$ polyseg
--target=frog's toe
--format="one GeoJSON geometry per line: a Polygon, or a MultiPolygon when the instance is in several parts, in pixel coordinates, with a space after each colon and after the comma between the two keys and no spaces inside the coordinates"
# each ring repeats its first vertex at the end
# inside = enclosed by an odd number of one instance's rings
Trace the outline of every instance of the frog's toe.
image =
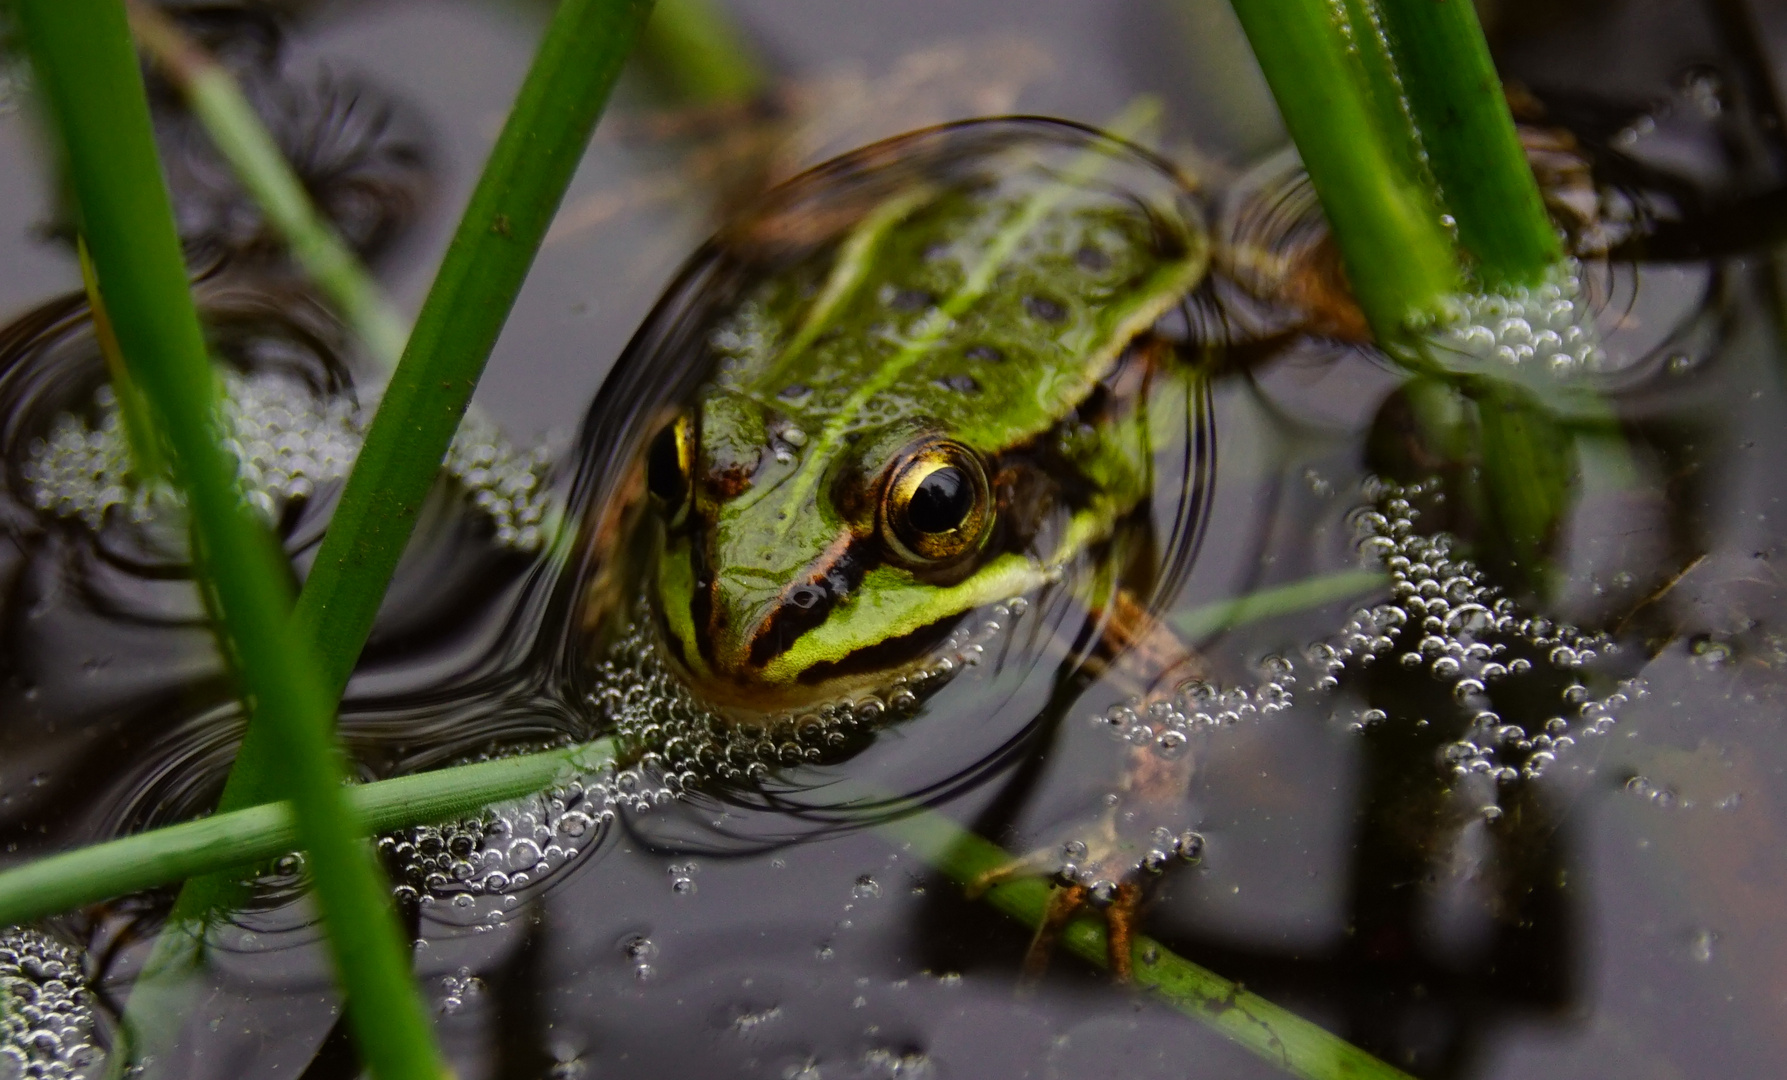
{"type": "Polygon", "coordinates": [[[972,900],[977,899],[994,886],[1019,878],[1036,876],[1056,872],[1061,862],[1059,848],[1047,848],[1016,858],[976,875],[965,884],[964,891],[967,897],[972,900]]]}
{"type": "Polygon", "coordinates": [[[1145,894],[1143,885],[1132,878],[1119,882],[1104,912],[1107,934],[1107,952],[1111,973],[1118,983],[1127,984],[1133,981],[1133,937],[1135,921],[1145,894]]]}
{"type": "Polygon", "coordinates": [[[1041,919],[1025,955],[1022,968],[1020,986],[1030,988],[1035,986],[1046,972],[1062,930],[1085,906],[1090,892],[1089,887],[1076,883],[1057,884],[1051,891],[1041,919]]]}
{"type": "Polygon", "coordinates": [[[1075,882],[1060,884],[1053,889],[1024,959],[1022,971],[1022,985],[1033,988],[1045,973],[1065,927],[1088,906],[1100,908],[1106,925],[1107,954],[1110,971],[1117,982],[1127,985],[1133,978],[1133,938],[1135,922],[1146,891],[1141,881],[1126,879],[1107,887],[1091,887],[1075,882]]]}

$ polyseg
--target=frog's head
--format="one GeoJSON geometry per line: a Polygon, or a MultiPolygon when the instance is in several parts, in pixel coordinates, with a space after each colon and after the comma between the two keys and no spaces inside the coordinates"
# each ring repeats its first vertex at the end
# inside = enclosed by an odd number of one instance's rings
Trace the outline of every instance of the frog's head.
{"type": "Polygon", "coordinates": [[[683,669],[695,691],[716,707],[742,713],[782,711],[885,688],[893,678],[924,663],[960,615],[1013,587],[984,577],[1000,560],[992,464],[987,454],[945,434],[940,424],[909,420],[840,435],[832,446],[744,396],[719,390],[661,429],[649,448],[647,471],[653,509],[666,531],[649,589],[670,657],[683,669]]]}
{"type": "Polygon", "coordinates": [[[1085,130],[1025,123],[944,129],[872,148],[792,183],[715,244],[713,257],[739,260],[701,307],[665,309],[702,322],[661,340],[702,343],[684,354],[639,353],[654,364],[714,363],[696,398],[655,433],[646,454],[651,506],[661,528],[651,543],[646,585],[664,654],[707,705],[744,720],[877,693],[931,662],[964,614],[1041,588],[1061,564],[1147,496],[1146,433],[1098,403],[1132,345],[1199,281],[1207,256],[1198,214],[1178,176],[1131,148],[1085,130]]]}

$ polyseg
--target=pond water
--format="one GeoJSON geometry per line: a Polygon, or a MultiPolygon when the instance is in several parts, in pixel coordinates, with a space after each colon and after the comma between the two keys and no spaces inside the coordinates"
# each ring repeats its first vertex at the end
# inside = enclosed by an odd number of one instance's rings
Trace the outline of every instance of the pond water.
{"type": "MultiPolygon", "coordinates": [[[[1563,509],[1538,539],[1497,530],[1485,508],[1506,442],[1457,453],[1401,371],[1348,336],[1348,309],[1239,258],[1254,249],[1308,256],[1320,234],[1286,162],[1271,103],[1225,3],[852,4],[740,0],[728,6],[782,78],[777,118],[677,112],[641,77],[625,81],[528,281],[348,694],[342,729],[367,780],[622,730],[674,763],[668,740],[712,734],[620,603],[585,621],[604,518],[645,444],[750,330],[740,316],[750,285],[837,246],[826,215],[848,200],[828,181],[754,220],[775,257],[691,251],[765,183],[877,139],[948,120],[1020,112],[1105,124],[1143,93],[1159,97],[1160,121],[1137,136],[1195,181],[1219,272],[1155,328],[1163,348],[1205,374],[1154,396],[1153,499],[1134,512],[1130,575],[1199,655],[1198,676],[1133,709],[1134,679],[1091,662],[1085,604],[1052,586],[981,607],[919,650],[950,670],[894,709],[897,686],[821,731],[716,736],[692,791],[660,799],[649,770],[624,794],[600,781],[381,841],[444,1045],[460,1077],[1282,1076],[1276,1065],[1063,952],[1021,992],[1029,935],[874,827],[904,806],[926,803],[1018,854],[1080,836],[1149,745],[1190,779],[1161,821],[1201,850],[1155,879],[1140,928],[1171,949],[1418,1076],[1772,1076],[1787,1065],[1787,940],[1777,916],[1787,882],[1787,589],[1781,579],[1787,298],[1778,255],[1787,140],[1776,101],[1787,19],[1745,0],[1482,4],[1557,210],[1584,258],[1581,290],[1544,297],[1557,339],[1593,327],[1578,356],[1594,401],[1556,423],[1571,434],[1528,478],[1563,509]]],[[[189,577],[179,512],[115,482],[127,452],[58,225],[51,172],[14,84],[0,81],[0,514],[0,838],[6,862],[204,813],[220,788],[241,725],[189,577]]],[[[401,305],[414,310],[525,65],[543,13],[534,4],[283,4],[280,24],[210,5],[187,17],[286,118],[329,206],[401,305]]],[[[378,374],[279,257],[187,119],[161,115],[182,223],[212,273],[197,289],[255,467],[249,481],[303,573],[360,436],[378,374]]],[[[148,1073],[178,1077],[357,1076],[297,858],[262,874],[251,906],[218,930],[148,1073]]],[[[0,932],[0,985],[33,1008],[0,1020],[0,1075],[102,1076],[124,1001],[173,893],[161,891],[0,932]]],[[[1543,334],[1540,315],[1479,310],[1494,344],[1543,334]]],[[[1126,157],[1120,193],[1155,192],[1166,174],[1126,157]]],[[[1535,446],[1556,430],[1508,406],[1535,446]]]]}

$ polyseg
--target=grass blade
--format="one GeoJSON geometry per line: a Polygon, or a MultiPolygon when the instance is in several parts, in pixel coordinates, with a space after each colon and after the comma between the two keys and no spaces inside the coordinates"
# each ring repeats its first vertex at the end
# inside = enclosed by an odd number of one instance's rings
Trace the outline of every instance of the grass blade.
{"type": "Polygon", "coordinates": [[[118,344],[168,446],[194,524],[194,548],[219,617],[222,640],[245,698],[257,704],[263,727],[279,745],[303,847],[310,853],[314,879],[360,1047],[383,1080],[438,1078],[445,1072],[396,930],[389,894],[342,791],[343,769],[329,733],[331,708],[313,651],[292,628],[289,571],[274,538],[241,495],[234,460],[222,447],[217,390],[198,322],[152,132],[147,100],[120,0],[24,0],[17,8],[40,88],[61,138],[79,218],[118,344]]]}
{"type": "MultiPolygon", "coordinates": [[[[504,322],[616,80],[620,67],[651,7],[649,0],[565,0],[557,9],[434,282],[360,451],[299,600],[295,621],[319,652],[326,684],[338,698],[369,634],[387,586],[504,322]]],[[[270,742],[252,722],[220,805],[229,810],[276,797],[270,742]]]]}
{"type": "MultiPolygon", "coordinates": [[[[276,802],[220,814],[73,850],[0,872],[0,926],[18,923],[200,875],[241,870],[298,848],[299,836],[290,802],[276,802]]],[[[574,770],[593,771],[613,759],[612,742],[602,739],[582,746],[420,773],[348,788],[347,800],[370,830],[377,832],[462,817],[493,803],[538,792],[566,779],[574,770]]]]}
{"type": "Polygon", "coordinates": [[[163,11],[137,0],[127,0],[130,24],[140,42],[187,101],[240,182],[289,246],[295,260],[340,310],[351,327],[387,371],[397,363],[409,331],[405,322],[334,228],[318,214],[302,184],[234,78],[199,47],[163,11]]]}
{"type": "Polygon", "coordinates": [[[337,688],[345,684],[370,629],[384,591],[507,315],[583,153],[625,58],[649,12],[650,0],[564,0],[558,7],[417,320],[404,355],[387,388],[301,596],[296,620],[319,646],[327,679],[337,688]]]}
{"type": "Polygon", "coordinates": [[[1227,600],[1213,602],[1175,616],[1170,620],[1174,629],[1185,640],[1195,642],[1211,634],[1250,623],[1385,590],[1391,582],[1382,569],[1361,569],[1334,572],[1260,590],[1227,600]]]}

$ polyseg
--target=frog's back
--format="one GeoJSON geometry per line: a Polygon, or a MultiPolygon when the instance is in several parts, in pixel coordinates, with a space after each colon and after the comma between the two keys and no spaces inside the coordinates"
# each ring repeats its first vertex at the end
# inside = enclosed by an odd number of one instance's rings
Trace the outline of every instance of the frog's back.
{"type": "Polygon", "coordinates": [[[755,246],[783,265],[763,278],[709,339],[723,358],[718,388],[746,396],[808,431],[856,431],[916,419],[946,418],[963,442],[992,451],[1046,431],[1091,388],[1125,343],[1181,297],[1203,272],[1206,254],[1200,212],[1186,184],[1169,166],[1127,144],[1084,128],[1052,121],[1012,120],[939,129],[880,144],[795,180],[726,238],[746,251],[755,246]],[[803,227],[813,234],[790,245],[803,227]]]}

